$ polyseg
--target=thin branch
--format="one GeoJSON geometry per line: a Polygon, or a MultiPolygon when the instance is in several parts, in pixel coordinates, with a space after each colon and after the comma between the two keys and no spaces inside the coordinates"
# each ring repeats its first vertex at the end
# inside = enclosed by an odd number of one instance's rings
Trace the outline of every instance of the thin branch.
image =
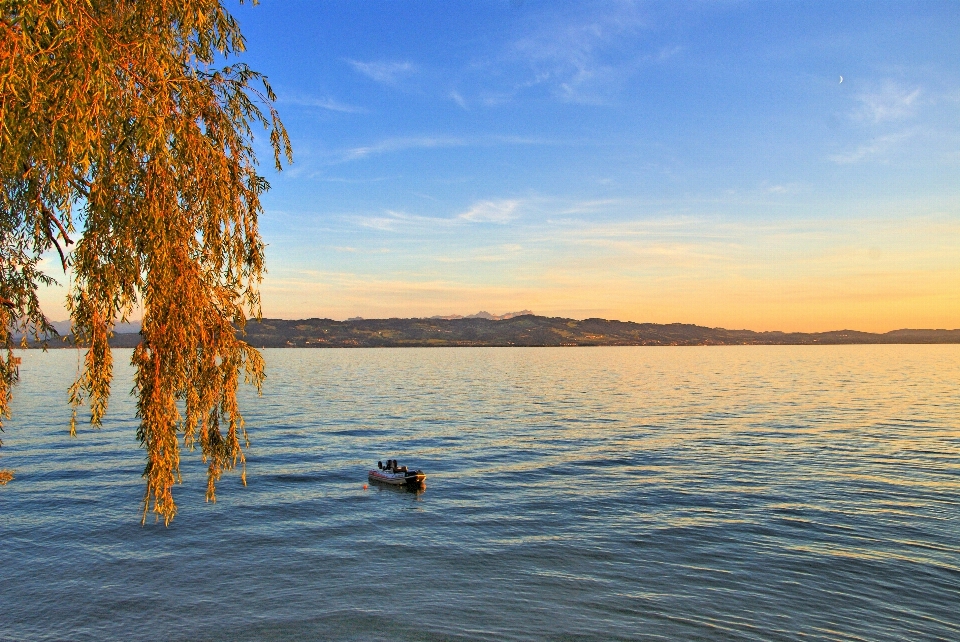
{"type": "Polygon", "coordinates": [[[41,209],[46,218],[54,223],[58,228],[64,241],[68,246],[74,243],[69,237],[64,227],[57,217],[54,216],[50,210],[45,207],[41,207],[41,209]]]}
{"type": "Polygon", "coordinates": [[[49,209],[41,204],[41,211],[44,215],[47,221],[47,225],[43,228],[49,241],[52,243],[57,250],[61,260],[63,270],[66,273],[68,266],[67,260],[64,252],[60,245],[57,241],[50,227],[51,222],[57,226],[63,239],[68,246],[74,242],[69,237],[64,227],[57,217],[52,214],[49,209]]]}
{"type": "Polygon", "coordinates": [[[53,236],[48,232],[48,237],[55,247],[56,248],[61,259],[62,267],[66,274],[68,266],[66,258],[64,253],[59,244],[53,236]]]}
{"type": "Polygon", "coordinates": [[[90,185],[82,179],[78,178],[69,179],[71,184],[73,188],[79,192],[84,198],[89,198],[89,189],[90,185]]]}

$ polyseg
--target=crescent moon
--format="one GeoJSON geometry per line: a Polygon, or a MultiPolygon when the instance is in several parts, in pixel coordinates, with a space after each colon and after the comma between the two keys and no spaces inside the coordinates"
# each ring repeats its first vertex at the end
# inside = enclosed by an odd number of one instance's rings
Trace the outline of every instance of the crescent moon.
{"type": "Polygon", "coordinates": [[[843,76],[841,74],[839,83],[842,84],[843,80],[843,76]]]}

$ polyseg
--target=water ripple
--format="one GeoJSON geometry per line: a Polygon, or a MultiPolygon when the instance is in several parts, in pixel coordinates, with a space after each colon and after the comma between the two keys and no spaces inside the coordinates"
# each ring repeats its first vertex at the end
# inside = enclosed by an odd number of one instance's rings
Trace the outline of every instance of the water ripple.
{"type": "MultiPolygon", "coordinates": [[[[233,474],[222,479],[216,504],[204,503],[204,468],[197,453],[184,452],[184,485],[175,490],[181,510],[172,526],[139,525],[142,463],[132,401],[118,394],[103,429],[68,438],[65,389],[76,371],[75,351],[26,352],[0,466],[16,469],[16,479],[0,490],[0,533],[6,552],[0,570],[0,639],[348,640],[713,639],[750,640],[960,640],[960,346],[709,347],[707,348],[267,350],[269,376],[263,398],[242,394],[252,437],[246,489],[233,474]],[[366,484],[365,473],[378,459],[395,458],[428,471],[428,488],[418,493],[366,484]]],[[[129,355],[119,350],[117,391],[130,389],[129,355]]]]}

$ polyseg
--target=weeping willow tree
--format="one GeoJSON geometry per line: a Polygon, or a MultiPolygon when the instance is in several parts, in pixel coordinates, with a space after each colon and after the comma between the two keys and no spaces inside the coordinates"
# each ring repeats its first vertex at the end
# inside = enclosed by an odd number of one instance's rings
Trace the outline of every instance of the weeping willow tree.
{"type": "Polygon", "coordinates": [[[272,105],[275,98],[265,78],[243,65],[224,62],[245,48],[238,24],[218,0],[0,0],[0,327],[4,356],[0,362],[0,418],[8,416],[19,364],[13,352],[15,335],[45,337],[53,330],[39,307],[38,288],[51,281],[41,268],[42,254],[55,251],[72,284],[68,303],[75,339],[85,350],[82,372],[68,393],[75,412],[70,431],[75,431],[77,409],[89,403],[91,424],[99,426],[108,407],[113,361],[108,341],[115,323],[142,310],[142,341],[133,353],[140,441],[146,452],[144,521],[151,510],[168,524],[177,511],[171,489],[179,479],[181,449],[199,447],[208,468],[207,499],[215,500],[215,486],[224,471],[243,465],[247,437],[236,396],[241,378],[259,388],[264,376],[262,356],[240,338],[246,319],[259,315],[258,287],[264,270],[264,247],[257,227],[262,195],[269,185],[258,172],[253,146],[254,127],[268,130],[276,166],[292,159],[288,137],[272,105]]]}

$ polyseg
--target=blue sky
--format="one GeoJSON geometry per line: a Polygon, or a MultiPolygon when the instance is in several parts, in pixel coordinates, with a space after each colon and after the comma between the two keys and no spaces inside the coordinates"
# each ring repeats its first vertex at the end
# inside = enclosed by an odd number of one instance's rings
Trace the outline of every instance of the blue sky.
{"type": "Polygon", "coordinates": [[[863,329],[883,331],[903,327],[960,327],[960,3],[646,2],[483,1],[469,2],[339,2],[264,0],[257,6],[234,6],[249,47],[242,59],[268,76],[279,97],[278,107],[293,141],[295,162],[278,176],[262,158],[271,185],[262,222],[270,269],[262,288],[266,317],[422,316],[531,309],[539,314],[783,330],[863,329]]]}

